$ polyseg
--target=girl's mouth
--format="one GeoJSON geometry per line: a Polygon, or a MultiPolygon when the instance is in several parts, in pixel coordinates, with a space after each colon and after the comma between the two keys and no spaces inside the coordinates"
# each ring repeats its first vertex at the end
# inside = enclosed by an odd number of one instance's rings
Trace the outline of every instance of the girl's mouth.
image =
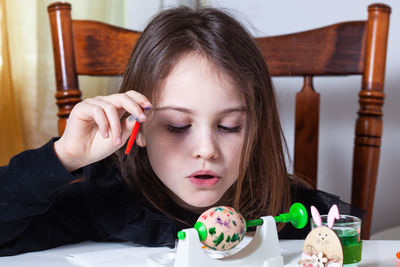
{"type": "Polygon", "coordinates": [[[210,170],[200,170],[193,173],[189,176],[188,177],[191,183],[197,186],[212,186],[219,182],[220,178],[216,173],[210,170]]]}
{"type": "Polygon", "coordinates": [[[200,179],[207,179],[214,178],[214,176],[210,175],[196,175],[193,177],[200,179]]]}
{"type": "Polygon", "coordinates": [[[199,177],[193,176],[195,177],[190,177],[189,179],[192,184],[199,186],[212,186],[219,182],[219,178],[210,176],[211,177],[207,177],[203,176],[199,177]]]}

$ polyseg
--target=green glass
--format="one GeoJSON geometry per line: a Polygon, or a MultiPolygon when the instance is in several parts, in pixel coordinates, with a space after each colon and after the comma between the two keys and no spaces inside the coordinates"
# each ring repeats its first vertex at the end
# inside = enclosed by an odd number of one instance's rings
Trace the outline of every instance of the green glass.
{"type": "MultiPolygon", "coordinates": [[[[335,222],[332,228],[337,234],[341,242],[343,250],[343,264],[355,264],[361,261],[362,251],[362,242],[360,238],[361,228],[361,219],[354,216],[346,215],[340,215],[339,220],[335,220],[335,222]]],[[[322,225],[327,225],[327,215],[321,215],[322,225]]],[[[316,226],[312,218],[311,221],[311,227],[313,230],[316,226]]]]}

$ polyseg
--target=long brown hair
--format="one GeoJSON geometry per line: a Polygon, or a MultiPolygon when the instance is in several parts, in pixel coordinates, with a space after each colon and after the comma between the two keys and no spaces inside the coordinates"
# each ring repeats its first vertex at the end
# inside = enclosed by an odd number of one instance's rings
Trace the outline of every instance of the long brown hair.
{"type": "MultiPolygon", "coordinates": [[[[242,151],[239,177],[225,195],[226,205],[232,206],[243,214],[246,219],[250,219],[268,215],[276,215],[287,210],[290,202],[290,192],[289,179],[285,164],[284,152],[285,144],[278,115],[273,88],[267,67],[250,34],[234,19],[229,15],[221,11],[210,8],[203,8],[196,11],[185,7],[162,11],[152,20],[143,32],[132,54],[124,75],[120,91],[136,90],[149,98],[153,103],[157,103],[159,85],[168,75],[179,58],[188,53],[194,52],[204,56],[220,70],[234,81],[244,97],[247,107],[247,128],[245,132],[245,140],[242,151]]],[[[134,155],[125,162],[122,161],[123,150],[117,151],[119,164],[124,180],[136,190],[144,195],[153,205],[164,213],[168,214],[167,203],[171,203],[166,188],[157,177],[150,166],[145,148],[133,147],[134,155]]]]}

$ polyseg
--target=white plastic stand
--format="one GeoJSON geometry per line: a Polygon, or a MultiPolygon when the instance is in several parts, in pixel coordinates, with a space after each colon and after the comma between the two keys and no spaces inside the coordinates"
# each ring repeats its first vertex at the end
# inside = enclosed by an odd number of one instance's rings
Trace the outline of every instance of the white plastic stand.
{"type": "Polygon", "coordinates": [[[251,241],[241,250],[234,254],[220,259],[215,259],[210,257],[205,254],[202,248],[197,231],[193,228],[183,230],[186,234],[185,240],[179,240],[175,257],[169,253],[165,255],[151,255],[148,257],[147,264],[148,267],[162,266],[175,267],[222,267],[226,266],[233,267],[242,267],[246,266],[257,267],[279,267],[284,265],[283,257],[280,252],[279,242],[276,227],[276,222],[272,216],[261,217],[263,224],[257,227],[255,234],[251,241]]]}

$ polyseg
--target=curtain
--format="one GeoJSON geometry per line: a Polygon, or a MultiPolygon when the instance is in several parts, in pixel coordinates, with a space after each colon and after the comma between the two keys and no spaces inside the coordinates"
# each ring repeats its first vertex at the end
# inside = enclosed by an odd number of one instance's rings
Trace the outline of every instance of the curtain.
{"type": "MultiPolygon", "coordinates": [[[[0,165],[7,164],[11,156],[23,150],[39,147],[52,137],[57,136],[57,109],[54,96],[56,89],[53,56],[49,22],[47,11],[47,6],[56,1],[46,0],[0,0],[1,7],[0,20],[0,45],[1,49],[0,66],[0,105],[1,109],[0,118],[0,165]]],[[[124,26],[124,0],[75,0],[70,2],[72,6],[72,18],[77,19],[88,19],[101,21],[119,26],[124,26]]],[[[107,78],[80,77],[79,81],[83,94],[83,98],[101,94],[105,94],[116,89],[117,84],[107,78]]]]}
{"type": "Polygon", "coordinates": [[[7,26],[5,16],[5,0],[0,0],[0,48],[1,52],[0,57],[0,123],[1,127],[0,132],[0,165],[5,164],[10,156],[22,150],[22,142],[19,117],[17,113],[19,110],[16,105],[12,81],[11,79],[10,64],[8,41],[7,26]]]}

